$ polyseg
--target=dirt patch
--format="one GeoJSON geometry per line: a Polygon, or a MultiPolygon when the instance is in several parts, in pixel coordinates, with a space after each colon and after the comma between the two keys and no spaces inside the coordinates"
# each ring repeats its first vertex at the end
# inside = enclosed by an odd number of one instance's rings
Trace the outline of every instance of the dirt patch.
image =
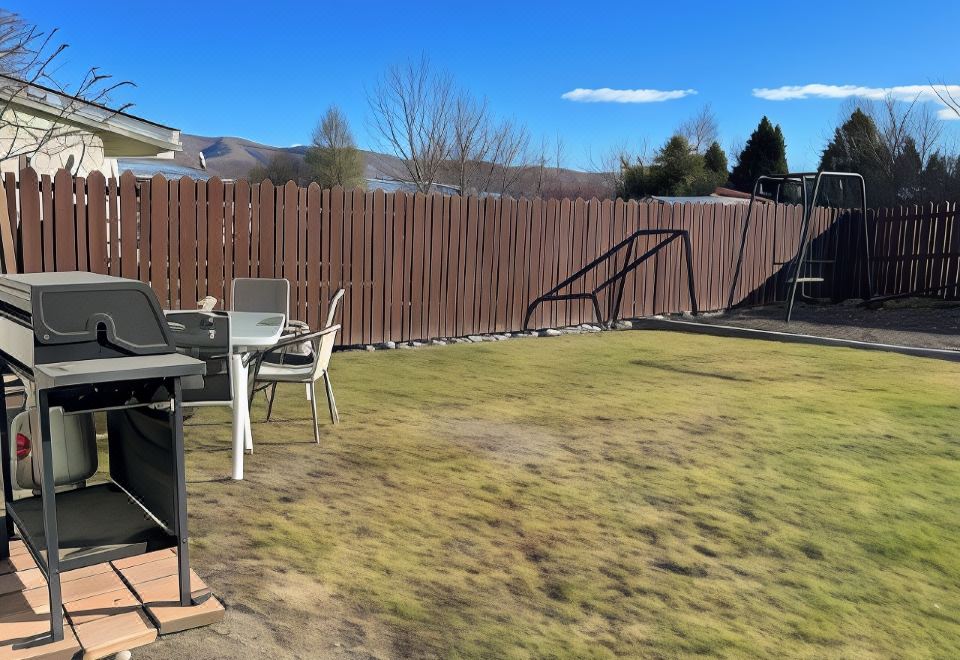
{"type": "Polygon", "coordinates": [[[249,572],[235,577],[224,576],[224,582],[208,579],[225,602],[228,615],[217,625],[164,637],[147,647],[134,651],[138,659],[182,657],[197,660],[209,658],[343,658],[368,660],[393,657],[391,635],[365,617],[347,612],[341,600],[311,578],[298,573],[267,572],[250,565],[249,572]],[[235,591],[243,591],[242,600],[235,600],[229,595],[235,591]],[[249,585],[258,572],[267,573],[258,577],[256,589],[249,585]]]}
{"type": "Polygon", "coordinates": [[[547,458],[555,452],[556,448],[564,443],[564,439],[536,426],[504,422],[493,422],[486,420],[454,418],[446,420],[443,431],[449,441],[460,447],[517,465],[535,465],[537,461],[547,458]]]}
{"type": "Polygon", "coordinates": [[[784,305],[777,305],[735,310],[724,315],[701,317],[699,322],[781,332],[787,332],[850,340],[927,348],[960,350],[960,303],[923,299],[906,299],[886,302],[876,310],[859,305],[857,301],[821,306],[799,303],[795,306],[792,322],[788,324],[784,322],[784,305]]]}

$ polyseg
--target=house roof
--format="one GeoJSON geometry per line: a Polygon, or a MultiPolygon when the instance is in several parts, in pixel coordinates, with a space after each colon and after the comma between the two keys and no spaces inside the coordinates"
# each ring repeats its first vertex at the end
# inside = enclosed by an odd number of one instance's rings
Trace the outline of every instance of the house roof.
{"type": "Polygon", "coordinates": [[[203,181],[207,180],[212,177],[208,172],[181,164],[167,158],[119,158],[117,162],[119,172],[130,171],[139,179],[147,179],[161,173],[167,180],[187,177],[203,181]]]}
{"type": "Polygon", "coordinates": [[[101,137],[104,144],[105,155],[109,157],[129,156],[134,157],[155,155],[162,152],[182,150],[180,130],[147,120],[124,111],[115,109],[71,95],[43,85],[0,74],[0,98],[23,110],[53,121],[81,126],[101,137]]]}
{"type": "Polygon", "coordinates": [[[749,198],[745,199],[736,197],[731,197],[708,195],[703,196],[650,196],[650,198],[664,203],[690,203],[713,204],[744,204],[749,203],[749,198]]]}

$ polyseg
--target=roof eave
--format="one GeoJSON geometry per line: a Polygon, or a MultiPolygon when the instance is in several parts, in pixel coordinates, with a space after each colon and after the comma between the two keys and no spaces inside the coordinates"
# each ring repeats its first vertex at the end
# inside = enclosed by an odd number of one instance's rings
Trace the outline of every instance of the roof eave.
{"type": "Polygon", "coordinates": [[[82,125],[95,133],[106,132],[118,134],[130,139],[145,143],[162,151],[182,151],[181,134],[180,130],[162,126],[119,112],[66,97],[59,98],[67,105],[58,107],[34,98],[27,94],[21,93],[10,94],[4,90],[0,90],[0,96],[8,99],[11,104],[40,114],[55,120],[82,125]]]}

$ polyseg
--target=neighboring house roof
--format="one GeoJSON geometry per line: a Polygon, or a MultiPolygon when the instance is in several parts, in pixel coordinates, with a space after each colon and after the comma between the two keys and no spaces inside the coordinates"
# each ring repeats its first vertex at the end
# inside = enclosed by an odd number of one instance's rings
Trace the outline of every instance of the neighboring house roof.
{"type": "Polygon", "coordinates": [[[170,151],[182,151],[180,130],[154,122],[38,84],[0,74],[0,99],[19,110],[61,123],[77,125],[99,136],[103,142],[105,157],[139,156],[148,156],[170,151]]]}
{"type": "MultiPolygon", "coordinates": [[[[407,181],[373,178],[366,178],[367,190],[375,190],[379,189],[388,192],[402,192],[413,193],[417,192],[417,187],[415,183],[407,181]]],[[[460,191],[457,186],[435,183],[430,188],[430,193],[439,193],[443,195],[459,195],[460,191]]]]}
{"type": "Polygon", "coordinates": [[[718,196],[736,198],[749,200],[752,194],[726,187],[718,186],[711,195],[718,196]]]}
{"type": "Polygon", "coordinates": [[[179,164],[171,159],[151,158],[121,158],[117,160],[118,172],[130,171],[139,179],[148,179],[159,173],[168,179],[178,179],[185,176],[198,180],[207,180],[211,178],[209,173],[203,170],[179,164]]]}
{"type": "Polygon", "coordinates": [[[749,197],[745,199],[737,197],[729,197],[709,195],[705,196],[650,196],[650,199],[656,200],[665,203],[691,203],[735,205],[749,203],[749,197]]]}

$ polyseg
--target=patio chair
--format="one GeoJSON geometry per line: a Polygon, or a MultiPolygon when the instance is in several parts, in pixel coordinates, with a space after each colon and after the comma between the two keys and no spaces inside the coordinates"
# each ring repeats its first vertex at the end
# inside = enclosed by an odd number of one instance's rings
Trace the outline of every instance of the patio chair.
{"type": "MultiPolygon", "coordinates": [[[[339,289],[330,301],[325,327],[319,331],[291,335],[283,339],[274,346],[257,354],[254,359],[253,376],[255,385],[260,389],[269,389],[267,419],[271,416],[277,385],[281,383],[300,383],[306,385],[307,398],[310,402],[316,443],[321,443],[317,415],[315,382],[323,377],[330,416],[333,424],[340,422],[329,374],[329,364],[337,333],[341,326],[333,323],[344,289],[339,289]],[[294,360],[289,349],[309,345],[309,357],[304,360],[300,352],[294,360]]],[[[251,401],[255,390],[251,389],[251,401]]]]}
{"type": "Polygon", "coordinates": [[[284,278],[235,278],[232,283],[232,311],[277,313],[283,315],[285,324],[289,330],[304,331],[308,328],[304,322],[291,320],[290,311],[290,282],[284,278]]]}
{"type": "Polygon", "coordinates": [[[206,374],[203,378],[203,384],[201,388],[191,387],[188,381],[184,381],[183,396],[183,406],[227,406],[233,408],[232,383],[230,365],[230,319],[226,313],[213,311],[178,311],[167,314],[167,319],[178,352],[202,360],[206,365],[206,374]]]}

